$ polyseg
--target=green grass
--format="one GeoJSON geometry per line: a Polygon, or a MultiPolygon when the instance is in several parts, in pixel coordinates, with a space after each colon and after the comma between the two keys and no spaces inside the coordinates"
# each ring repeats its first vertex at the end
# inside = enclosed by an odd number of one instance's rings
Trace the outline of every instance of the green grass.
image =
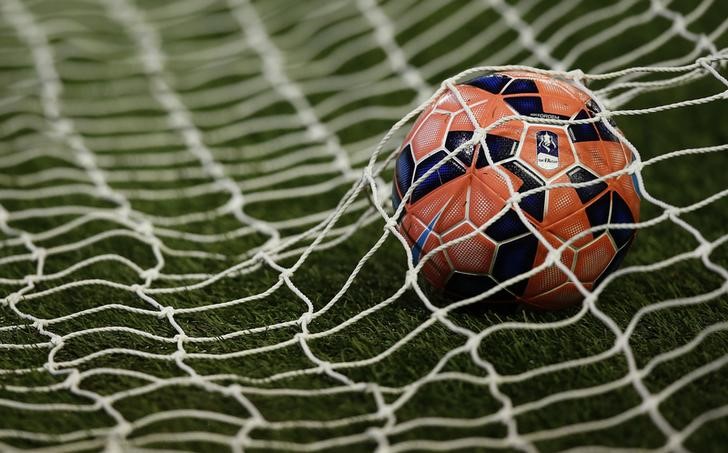
{"type": "MultiPolygon", "coordinates": [[[[158,303],[181,310],[174,318],[189,337],[215,337],[295,320],[308,309],[303,300],[283,284],[263,299],[198,312],[193,309],[262,293],[278,283],[278,272],[263,262],[246,274],[227,277],[203,288],[153,295],[158,303]]],[[[592,356],[611,349],[615,335],[596,317],[588,313],[577,322],[558,329],[499,329],[484,338],[477,351],[502,376],[514,376],[548,365],[592,356]]],[[[307,342],[316,357],[334,363],[363,360],[384,352],[431,317],[419,296],[411,288],[390,304],[335,333],[307,342]]],[[[725,283],[699,260],[687,260],[654,272],[630,273],[611,282],[599,297],[597,307],[625,330],[639,309],[657,302],[711,292],[725,283]]],[[[727,112],[724,101],[617,119],[617,123],[646,160],[673,150],[728,143],[728,133],[721,123],[727,112]]],[[[437,321],[390,355],[374,363],[337,370],[354,382],[380,384],[386,403],[396,402],[405,386],[422,378],[447,354],[467,340],[437,321]]],[[[341,383],[317,372],[267,382],[267,376],[315,367],[296,343],[282,349],[247,356],[216,359],[192,357],[183,361],[201,375],[220,375],[217,390],[236,384],[260,388],[324,389],[341,383]]],[[[728,298],[724,295],[707,302],[654,311],[642,317],[628,341],[637,367],[645,367],[654,357],[687,344],[709,326],[728,320],[728,298]]],[[[69,338],[53,359],[66,363],[111,347],[171,355],[162,360],[126,354],[104,354],[71,367],[81,371],[106,367],[140,371],[162,379],[188,376],[170,357],[177,345],[113,330],[69,338]]],[[[307,326],[313,334],[331,329],[393,295],[404,283],[407,263],[401,244],[391,237],[370,258],[339,301],[307,326]]],[[[725,152],[668,159],[643,170],[646,188],[653,197],[684,207],[725,189],[725,152]]],[[[334,248],[313,252],[291,279],[318,311],[338,293],[360,259],[383,234],[383,221],[374,221],[334,248]]],[[[499,412],[501,405],[486,384],[454,380],[429,381],[395,411],[397,424],[424,417],[478,418],[499,412]]],[[[614,416],[641,405],[642,399],[635,387],[628,383],[599,394],[558,401],[513,415],[520,434],[536,433],[614,416]]],[[[594,363],[519,379],[508,378],[497,387],[517,408],[560,392],[606,384],[622,378],[630,371],[626,354],[618,353],[594,363]]],[[[377,412],[376,396],[370,392],[279,396],[242,391],[269,422],[297,420],[333,420],[377,412]]],[[[250,413],[230,395],[191,385],[171,385],[114,401],[113,408],[129,421],[172,409],[198,409],[246,419],[250,413]]],[[[83,102],[126,93],[123,82],[144,84],[143,76],[116,76],[111,66],[93,80],[79,75],[77,64],[93,64],[94,59],[72,46],[74,31],[52,38],[55,52],[69,51],[70,58],[56,62],[65,87],[66,114],[82,120],[83,102]]],[[[56,434],[117,425],[107,412],[33,411],[0,403],[0,443],[24,449],[56,444],[15,438],[3,429],[56,434]]],[[[554,436],[538,436],[534,446],[546,452],[582,446],[657,448],[665,444],[665,437],[646,412],[605,428],[554,436]]],[[[19,302],[16,309],[39,318],[52,319],[113,303],[141,310],[157,310],[132,292],[90,284],[19,302]]],[[[728,403],[727,370],[722,367],[678,389],[658,407],[661,415],[678,431],[702,413],[728,403]]],[[[245,252],[266,242],[265,235],[254,234],[207,244],[164,236],[164,244],[178,250],[200,250],[226,256],[214,259],[165,255],[163,272],[173,274],[217,273],[237,263],[245,252]]],[[[726,353],[727,332],[711,333],[690,352],[657,365],[643,381],[653,395],[726,353]]],[[[697,247],[694,237],[669,220],[641,231],[623,266],[651,264],[697,247]]],[[[171,339],[177,333],[167,320],[134,311],[111,309],[54,323],[46,329],[60,335],[101,327],[124,326],[171,339]]],[[[520,307],[477,306],[450,312],[451,323],[478,332],[505,322],[544,324],[576,316],[578,307],[556,312],[539,312],[520,307]]],[[[0,402],[91,404],[92,400],[66,388],[47,391],[18,392],[15,386],[38,387],[62,382],[66,375],[37,371],[0,375],[0,402]]],[[[47,258],[45,273],[59,272],[84,259],[103,254],[118,254],[147,269],[156,263],[151,246],[131,237],[115,237],[47,258]]],[[[351,186],[346,182],[333,190],[308,196],[248,204],[245,213],[273,223],[333,209],[351,186]]],[[[655,19],[585,53],[574,65],[585,70],[652,40],[670,26],[665,19],[655,19]]],[[[306,443],[359,433],[384,424],[383,419],[371,419],[336,428],[302,427],[256,428],[249,435],[255,439],[306,443]]],[[[222,340],[184,344],[188,353],[226,354],[290,340],[301,328],[299,323],[222,340]]],[[[474,437],[504,438],[507,426],[495,419],[474,427],[423,426],[389,435],[389,443],[474,437]]],[[[85,26],[76,36],[124,46],[106,58],[133,56],[130,39],[115,25],[76,13],[90,6],[69,0],[66,15],[85,26]]],[[[156,216],[176,216],[220,206],[227,198],[217,193],[162,201],[134,200],[134,210],[156,216]]],[[[234,437],[240,426],[220,421],[181,417],[151,423],[128,434],[131,439],[153,433],[202,431],[234,437]]],[[[410,61],[416,68],[453,51],[494,20],[492,12],[476,15],[456,31],[414,56],[410,61]]],[[[93,277],[126,284],[143,282],[135,272],[118,262],[97,262],[58,280],[38,283],[34,292],[93,277]]],[[[707,78],[684,86],[639,96],[626,108],[644,108],[712,94],[726,89],[717,80],[707,78]]],[[[728,197],[681,217],[712,242],[726,234],[728,197]]],[[[89,146],[101,155],[174,151],[178,145],[132,146],[125,134],[94,134],[92,129],[87,136],[89,146]]],[[[0,189],[35,189],[73,182],[60,179],[20,188],[19,176],[61,167],[78,168],[64,160],[43,156],[4,170],[11,180],[0,189]]],[[[108,202],[84,195],[62,194],[37,200],[0,200],[7,212],[57,206],[111,207],[108,202]]],[[[109,396],[150,384],[132,375],[94,374],[80,381],[78,389],[109,396]]],[[[518,37],[510,30],[458,65],[426,73],[431,86],[471,66],[491,63],[489,56],[518,37]]],[[[694,451],[720,451],[726,440],[727,419],[709,421],[688,438],[684,446],[694,451]]],[[[65,150],[41,131],[23,127],[1,138],[5,155],[40,146],[65,150]]],[[[96,218],[36,245],[49,248],[79,241],[122,226],[96,218]]],[[[42,367],[47,360],[47,347],[18,350],[0,349],[0,370],[42,367]]],[[[239,161],[255,169],[268,157],[248,159],[245,153],[280,133],[274,130],[214,143],[216,147],[241,149],[239,161]]],[[[170,227],[188,233],[215,234],[235,230],[241,223],[228,214],[170,227]]],[[[399,90],[389,95],[375,95],[339,108],[323,120],[370,105],[414,105],[412,90],[399,90]]],[[[393,122],[372,119],[339,131],[344,147],[374,134],[383,135],[393,122]]],[[[0,98],[14,94],[8,86],[31,77],[32,59],[0,68],[0,98]]],[[[647,8],[641,4],[577,34],[554,51],[562,57],[581,40],[647,8]]],[[[77,214],[12,221],[11,227],[36,234],[69,223],[77,214]]],[[[402,46],[457,9],[443,7],[395,36],[402,46]]],[[[178,180],[112,183],[116,190],[185,188],[210,180],[178,180]]],[[[386,60],[379,48],[332,67],[336,74],[353,73],[386,60]]],[[[446,362],[442,372],[458,372],[484,379],[488,374],[467,354],[456,354],[446,362]]],[[[692,49],[682,38],[675,38],[636,64],[647,64],[685,54],[692,49]]],[[[0,344],[43,343],[48,338],[31,326],[0,333],[0,344]]],[[[219,76],[180,92],[181,100],[195,102],[195,91],[244,81],[248,76],[219,76]]],[[[304,14],[305,6],[256,1],[255,5],[268,21],[277,14],[304,14]]],[[[189,64],[170,62],[167,77],[184,87],[200,69],[189,64]]],[[[36,272],[34,261],[18,261],[1,266],[0,277],[17,279],[36,272]]],[[[146,446],[199,451],[223,449],[221,444],[183,440],[146,446]]],[[[716,5],[689,30],[710,33],[725,18],[716,5]]],[[[332,175],[318,175],[275,184],[275,190],[327,182],[332,175]]],[[[190,23],[160,28],[165,50],[173,54],[172,42],[190,23]]],[[[23,49],[4,20],[0,25],[0,49],[23,49]]],[[[309,79],[294,49],[286,49],[292,79],[309,79]]],[[[0,237],[0,258],[28,252],[8,237],[0,237]]],[[[26,324],[9,306],[0,304],[0,326],[26,324]]],[[[728,244],[714,249],[709,259],[724,269],[728,263],[728,244]]],[[[159,121],[162,111],[142,106],[128,116],[159,121]]],[[[276,103],[249,116],[291,113],[291,105],[276,103]]],[[[237,104],[235,93],[229,102],[193,109],[193,117],[204,119],[206,111],[237,104]]],[[[37,116],[42,113],[37,95],[23,102],[21,111],[37,116]]],[[[48,18],[57,6],[42,2],[29,5],[34,14],[48,18]]],[[[644,221],[662,214],[661,209],[643,200],[641,216],[644,221]]],[[[309,96],[314,107],[340,90],[332,88],[309,96]]],[[[338,450],[369,451],[377,445],[370,439],[338,450]]],[[[240,31],[210,32],[204,42],[235,36],[240,31]]],[[[691,1],[676,1],[670,8],[687,14],[694,6],[691,1]]],[[[593,7],[585,1],[574,8],[569,17],[581,16],[593,7]]],[[[527,22],[538,20],[544,1],[524,15],[527,22]]],[[[19,111],[1,110],[0,125],[13,120],[19,111]]],[[[521,49],[503,64],[523,61],[531,55],[521,49]]],[[[435,305],[446,305],[449,299],[425,289],[435,305]]],[[[346,213],[337,226],[351,224],[362,212],[346,213]]],[[[335,51],[343,42],[318,52],[320,59],[335,51]]],[[[3,296],[21,288],[17,285],[2,285],[3,296]]],[[[559,30],[558,21],[543,33],[544,39],[559,30]]],[[[299,225],[283,231],[285,235],[306,231],[299,225]]],[[[186,282],[160,281],[155,286],[176,286],[186,282]]],[[[221,5],[212,5],[206,13],[225,12],[221,5]]],[[[294,265],[296,257],[279,261],[282,266],[294,265]]],[[[728,38],[720,37],[715,45],[725,48],[728,38]]],[[[390,0],[383,7],[395,9],[397,0],[390,0]]],[[[125,114],[98,117],[121,120],[125,114]]],[[[290,147],[269,157],[296,151],[290,147]]],[[[240,63],[241,74],[251,69],[240,63]]],[[[319,157],[303,163],[321,163],[319,157]]]]}

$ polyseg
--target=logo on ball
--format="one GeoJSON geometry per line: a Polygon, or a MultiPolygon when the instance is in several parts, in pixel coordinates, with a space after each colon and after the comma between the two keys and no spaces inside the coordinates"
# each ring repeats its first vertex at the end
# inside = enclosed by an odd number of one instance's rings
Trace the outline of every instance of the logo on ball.
{"type": "Polygon", "coordinates": [[[544,169],[555,169],[558,165],[559,161],[558,156],[558,138],[555,133],[548,131],[539,131],[536,133],[537,153],[537,165],[544,169]]]}

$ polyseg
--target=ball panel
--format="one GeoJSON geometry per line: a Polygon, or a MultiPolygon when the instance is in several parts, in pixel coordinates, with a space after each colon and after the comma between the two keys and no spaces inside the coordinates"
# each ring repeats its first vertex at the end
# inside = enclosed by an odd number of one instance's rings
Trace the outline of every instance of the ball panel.
{"type": "Polygon", "coordinates": [[[537,116],[545,114],[541,97],[537,96],[516,96],[516,97],[505,98],[505,102],[513,109],[515,113],[526,116],[537,116]]]}
{"type": "Polygon", "coordinates": [[[447,204],[457,193],[458,185],[445,185],[436,190],[432,191],[420,200],[416,202],[412,203],[408,206],[408,212],[425,225],[429,224],[437,214],[443,212],[447,204]]]}
{"type": "MultiPolygon", "coordinates": [[[[504,135],[499,135],[494,132],[486,134],[485,141],[487,150],[492,162],[496,163],[512,157],[516,154],[519,144],[518,140],[509,137],[504,135]]],[[[482,168],[489,164],[484,152],[481,147],[482,156],[480,155],[475,168],[482,168]]]]}
{"type": "MultiPolygon", "coordinates": [[[[572,282],[568,282],[547,293],[542,294],[538,296],[523,298],[530,306],[547,310],[552,310],[564,308],[577,303],[582,300],[583,296],[572,282]]],[[[592,285],[589,283],[584,283],[585,289],[591,289],[592,285]]]]}
{"type": "MultiPolygon", "coordinates": [[[[611,192],[608,192],[598,198],[589,205],[584,211],[588,218],[591,227],[595,227],[605,225],[608,221],[611,208],[611,192]]],[[[600,230],[600,232],[594,233],[598,235],[605,230],[600,230]]]]}
{"type": "Polygon", "coordinates": [[[416,119],[412,127],[408,133],[404,141],[405,143],[409,143],[424,122],[427,119],[434,109],[434,105],[430,104],[424,108],[424,109],[416,119]]]}
{"type": "Polygon", "coordinates": [[[435,109],[442,110],[454,113],[459,111],[463,108],[461,104],[458,100],[454,93],[448,90],[449,91],[445,91],[435,103],[435,109]]]}
{"type": "MultiPolygon", "coordinates": [[[[491,277],[486,275],[476,275],[455,271],[446,284],[446,289],[448,293],[461,298],[466,298],[476,296],[497,287],[498,283],[491,277]]],[[[507,301],[513,299],[513,295],[504,289],[499,289],[494,294],[487,298],[488,301],[507,301]]]]}
{"type": "Polygon", "coordinates": [[[414,135],[411,140],[413,153],[415,160],[419,161],[432,152],[443,146],[444,139],[450,122],[450,115],[437,112],[432,112],[425,120],[419,129],[414,135]]]}
{"type": "Polygon", "coordinates": [[[441,150],[426,158],[417,164],[413,179],[415,186],[412,196],[412,202],[415,203],[421,198],[437,188],[465,173],[466,169],[453,157],[448,158],[448,152],[441,150]],[[447,160],[439,165],[437,169],[430,171],[435,165],[439,164],[442,160],[447,160]]]}
{"type": "Polygon", "coordinates": [[[561,96],[542,95],[542,102],[544,113],[555,115],[561,119],[570,119],[574,114],[584,103],[571,97],[561,96]]]}
{"type": "Polygon", "coordinates": [[[470,220],[477,226],[483,225],[494,216],[505,206],[505,202],[494,192],[476,178],[472,178],[469,202],[469,208],[468,215],[470,220]]]}
{"type": "Polygon", "coordinates": [[[463,178],[460,180],[454,181],[449,191],[452,196],[442,213],[434,229],[439,233],[444,233],[459,223],[463,222],[467,217],[466,208],[467,210],[468,194],[470,189],[469,178],[463,178]]]}
{"type": "Polygon", "coordinates": [[[507,95],[514,94],[537,93],[539,92],[538,88],[535,81],[530,78],[524,78],[520,79],[513,79],[505,88],[502,92],[502,94],[507,95]]]}
{"type": "MultiPolygon", "coordinates": [[[[612,197],[612,208],[610,218],[610,224],[616,224],[635,223],[630,208],[618,193],[614,193],[612,197]]],[[[632,239],[635,233],[634,228],[610,228],[609,233],[613,238],[617,248],[620,248],[632,239]]]]}
{"type": "Polygon", "coordinates": [[[515,210],[510,209],[487,227],[485,231],[487,236],[498,242],[506,241],[516,237],[521,236],[529,232],[529,230],[524,222],[519,217],[515,210]]]}
{"type": "MultiPolygon", "coordinates": [[[[567,128],[570,137],[573,143],[588,142],[596,142],[601,141],[594,123],[580,123],[569,125],[567,128]]],[[[574,120],[585,120],[591,118],[585,110],[581,110],[574,118],[574,120]]]]}
{"type": "MultiPolygon", "coordinates": [[[[530,278],[523,297],[533,297],[550,291],[560,286],[568,280],[568,276],[555,264],[547,267],[530,278]]],[[[575,253],[572,249],[567,247],[562,251],[560,260],[567,268],[571,269],[575,257],[575,253]]],[[[536,255],[534,262],[534,266],[542,265],[547,257],[548,251],[544,244],[539,243],[536,255]]],[[[543,232],[544,236],[552,246],[556,248],[562,245],[561,241],[547,232],[543,232]]]]}
{"type": "MultiPolygon", "coordinates": [[[[448,255],[455,269],[466,273],[481,274],[488,273],[495,250],[495,244],[480,233],[475,233],[475,235],[462,242],[451,245],[446,249],[448,255]]],[[[462,224],[443,236],[443,240],[446,244],[451,241],[469,234],[473,233],[474,229],[470,224],[462,224]]]]}
{"type": "MultiPolygon", "coordinates": [[[[425,277],[431,284],[437,288],[443,288],[452,270],[447,260],[443,251],[440,251],[431,256],[424,262],[422,270],[425,277]]],[[[440,240],[432,233],[428,238],[423,247],[420,256],[421,259],[430,252],[441,245],[440,240]]]]}
{"type": "Polygon", "coordinates": [[[508,75],[500,74],[492,74],[490,75],[480,76],[464,83],[467,85],[472,86],[493,94],[497,94],[501,92],[505,86],[512,79],[508,75]]]}
{"type": "Polygon", "coordinates": [[[604,150],[605,154],[609,160],[611,169],[612,172],[622,170],[627,164],[627,160],[625,152],[621,143],[619,142],[610,142],[602,141],[602,146],[604,150]]]}
{"type": "Polygon", "coordinates": [[[602,274],[598,277],[594,283],[595,287],[599,285],[605,278],[616,270],[621,264],[631,244],[632,240],[625,245],[620,249],[619,249],[614,257],[602,274]]]}
{"type": "Polygon", "coordinates": [[[412,157],[410,146],[408,144],[400,153],[396,165],[395,175],[399,192],[400,198],[405,194],[411,185],[414,168],[414,161],[412,157]]]}
{"type": "Polygon", "coordinates": [[[519,158],[527,163],[545,178],[550,178],[566,169],[575,163],[575,158],[572,150],[569,144],[569,140],[563,129],[538,125],[528,127],[524,142],[519,154],[519,158]],[[547,135],[549,136],[548,140],[553,144],[548,147],[543,143],[547,135]]]}
{"type": "MultiPolygon", "coordinates": [[[[547,226],[560,221],[566,218],[573,213],[582,208],[582,204],[575,189],[571,187],[555,187],[547,190],[547,204],[544,219],[541,226],[547,226]]],[[[557,184],[569,183],[569,179],[565,174],[553,181],[557,184]]]]}
{"type": "MultiPolygon", "coordinates": [[[[496,256],[491,273],[494,278],[502,284],[509,279],[520,275],[532,269],[535,258],[538,242],[537,238],[532,233],[498,245],[496,256]]],[[[529,279],[523,279],[506,287],[518,297],[524,292],[529,279]]]]}
{"type": "Polygon", "coordinates": [[[576,264],[574,272],[581,282],[592,282],[597,279],[614,257],[616,253],[616,249],[608,235],[601,235],[592,242],[578,250],[576,264]]]}
{"type": "MultiPolygon", "coordinates": [[[[523,164],[517,161],[510,161],[501,165],[518,178],[521,182],[518,188],[518,193],[523,193],[543,186],[544,182],[534,173],[523,164]]],[[[520,208],[539,222],[543,220],[545,204],[545,189],[526,196],[519,203],[520,208]]]]}
{"type": "Polygon", "coordinates": [[[583,166],[600,176],[603,176],[611,173],[611,165],[606,155],[601,142],[579,142],[573,144],[576,154],[581,166],[583,166]]]}
{"type": "Polygon", "coordinates": [[[574,188],[583,204],[587,203],[604,193],[608,187],[607,183],[602,180],[599,180],[598,176],[593,174],[584,168],[579,166],[576,166],[567,173],[570,182],[574,184],[585,184],[574,188]]]}
{"type": "MultiPolygon", "coordinates": [[[[567,217],[559,221],[554,223],[548,227],[548,231],[553,234],[561,240],[565,242],[586,231],[592,226],[587,215],[584,211],[580,210],[573,213],[567,217]]],[[[580,247],[590,242],[594,236],[592,233],[586,233],[571,242],[571,247],[580,247]]]]}

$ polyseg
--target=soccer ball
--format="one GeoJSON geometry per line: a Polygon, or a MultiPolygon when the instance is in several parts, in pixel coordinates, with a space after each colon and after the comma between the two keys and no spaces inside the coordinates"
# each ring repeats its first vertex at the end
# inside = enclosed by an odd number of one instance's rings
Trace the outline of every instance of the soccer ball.
{"type": "MultiPolygon", "coordinates": [[[[413,188],[398,222],[399,230],[410,244],[414,263],[437,247],[473,232],[504,210],[510,194],[504,174],[510,179],[514,191],[521,193],[549,185],[522,198],[518,204],[530,224],[555,248],[574,238],[559,257],[586,288],[591,289],[619,266],[634,238],[634,229],[607,228],[579,235],[593,226],[638,222],[640,201],[632,175],[601,178],[624,168],[634,159],[622,136],[611,133],[604,122],[562,125],[538,124],[538,118],[574,120],[587,119],[600,111],[598,104],[583,91],[567,81],[531,72],[497,73],[476,78],[456,87],[480,126],[485,128],[504,117],[518,114],[535,118],[533,122],[509,120],[488,131],[484,139],[472,146],[465,146],[413,188]],[[549,187],[561,183],[586,183],[578,187],[549,187]]],[[[505,287],[501,283],[543,264],[548,250],[520,219],[512,206],[484,230],[433,255],[423,264],[422,273],[431,285],[457,297],[470,297],[499,286],[491,300],[515,300],[543,308],[558,308],[578,302],[583,298],[574,283],[554,264],[531,276],[505,287]]],[[[403,143],[396,162],[393,197],[395,207],[400,206],[406,191],[431,168],[473,137],[475,126],[454,93],[447,90],[420,115],[403,143]]]]}

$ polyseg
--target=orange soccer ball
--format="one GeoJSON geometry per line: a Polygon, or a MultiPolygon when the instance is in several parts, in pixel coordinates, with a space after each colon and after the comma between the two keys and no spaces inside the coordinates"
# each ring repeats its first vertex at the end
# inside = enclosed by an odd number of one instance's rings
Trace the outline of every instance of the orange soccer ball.
{"type": "MultiPolygon", "coordinates": [[[[399,224],[400,231],[410,244],[415,263],[438,246],[473,232],[505,209],[510,193],[505,179],[495,168],[502,170],[510,180],[516,192],[524,192],[543,186],[548,186],[523,198],[518,204],[529,222],[555,249],[592,227],[638,222],[640,200],[631,175],[601,178],[626,167],[633,158],[622,137],[611,132],[603,122],[562,125],[539,124],[537,118],[576,120],[591,118],[600,108],[588,94],[565,80],[524,71],[498,73],[479,77],[456,87],[481,127],[485,128],[504,117],[518,114],[535,118],[533,122],[510,120],[488,131],[484,139],[472,146],[466,146],[415,186],[407,198],[399,224]],[[559,183],[590,183],[579,187],[547,187],[559,183]]],[[[516,300],[543,308],[558,308],[579,302],[583,296],[563,271],[554,265],[505,287],[501,283],[543,264],[548,250],[520,219],[513,207],[487,227],[463,242],[451,245],[433,255],[423,265],[422,274],[432,285],[458,297],[469,297],[500,286],[490,300],[516,300]]],[[[431,168],[473,137],[475,126],[454,93],[447,90],[420,115],[401,147],[396,163],[393,196],[395,207],[401,204],[406,191],[431,168]]],[[[605,228],[580,236],[564,249],[560,259],[589,290],[619,266],[634,238],[635,230],[626,228],[605,228]]]]}

